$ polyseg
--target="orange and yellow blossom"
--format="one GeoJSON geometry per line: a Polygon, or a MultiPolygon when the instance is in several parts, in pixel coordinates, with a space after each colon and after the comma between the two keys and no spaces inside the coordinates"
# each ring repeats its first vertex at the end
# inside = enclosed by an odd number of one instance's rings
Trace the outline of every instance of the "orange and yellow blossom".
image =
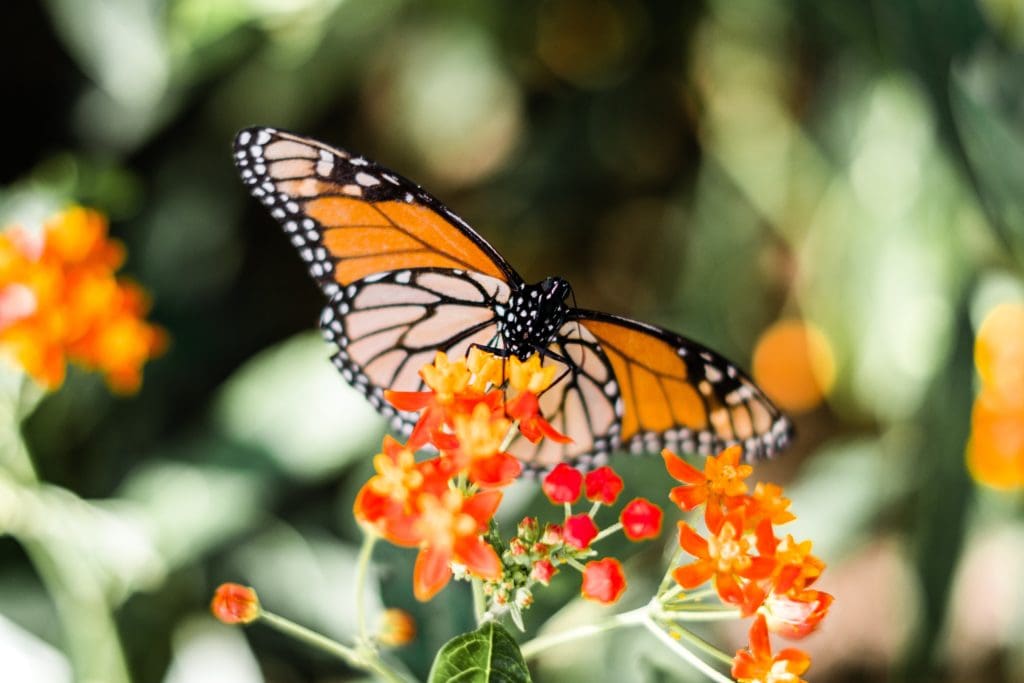
{"type": "Polygon", "coordinates": [[[454,431],[459,446],[454,450],[458,470],[467,469],[469,480],[484,488],[502,487],[512,483],[522,473],[522,466],[518,459],[506,452],[500,450],[512,426],[510,421],[494,413],[485,403],[478,403],[469,416],[459,414],[454,416],[454,431]]]}
{"type": "Polygon", "coordinates": [[[786,648],[773,656],[767,626],[764,616],[759,614],[755,619],[749,631],[749,648],[737,652],[734,659],[731,674],[740,683],[806,683],[801,677],[810,667],[810,657],[800,649],[786,648]]]}
{"type": "Polygon", "coordinates": [[[791,594],[782,594],[772,593],[768,595],[758,612],[764,616],[769,630],[789,639],[800,639],[814,631],[826,615],[834,598],[830,593],[814,590],[808,590],[791,594]]]}
{"type": "Polygon", "coordinates": [[[412,452],[390,436],[385,436],[383,443],[382,452],[373,457],[373,464],[377,473],[359,491],[354,506],[354,514],[358,521],[373,528],[375,532],[396,545],[411,547],[419,545],[421,538],[414,527],[418,516],[419,496],[425,492],[437,495],[447,490],[447,483],[451,473],[438,458],[417,463],[412,452]]]}
{"type": "Polygon", "coordinates": [[[706,458],[703,472],[695,468],[678,456],[666,449],[662,452],[668,474],[683,484],[670,490],[670,499],[682,509],[687,511],[706,503],[706,520],[709,526],[717,527],[723,513],[722,507],[730,508],[743,502],[742,496],[747,493],[747,485],[743,480],[752,473],[752,467],[748,465],[740,465],[739,461],[742,455],[742,448],[737,445],[724,450],[717,456],[710,456],[706,458]]]}
{"type": "Polygon", "coordinates": [[[762,551],[769,544],[770,526],[765,524],[759,525],[756,535],[756,548],[746,530],[742,510],[737,510],[722,519],[717,528],[711,528],[708,539],[704,539],[687,523],[679,521],[679,543],[681,548],[697,558],[694,562],[676,568],[673,572],[673,577],[679,585],[688,590],[697,587],[710,579],[714,580],[715,587],[722,601],[742,607],[744,613],[752,613],[764,598],[764,591],[756,583],[771,576],[775,566],[775,560],[762,551]],[[760,554],[753,555],[755,548],[760,554]]]}
{"type": "Polygon", "coordinates": [[[518,357],[512,356],[509,360],[508,386],[519,393],[506,404],[505,410],[508,415],[519,422],[519,431],[530,441],[536,443],[543,437],[559,443],[570,443],[572,439],[556,430],[541,414],[539,399],[540,394],[552,385],[556,377],[557,368],[553,365],[542,366],[539,354],[535,354],[525,361],[520,361],[518,357]]]}
{"type": "Polygon", "coordinates": [[[145,293],[138,286],[115,277],[114,272],[125,259],[121,245],[107,238],[107,221],[100,213],[80,207],[72,207],[47,222],[41,235],[35,236],[15,226],[0,235],[0,345],[29,375],[50,389],[62,384],[67,361],[101,372],[115,391],[131,392],[139,388],[142,364],[166,349],[166,333],[143,320],[149,306],[145,293]]]}
{"type": "Polygon", "coordinates": [[[813,583],[821,574],[825,567],[825,563],[811,554],[812,544],[811,540],[796,542],[790,534],[783,539],[777,542],[772,541],[773,548],[765,550],[774,556],[776,564],[774,579],[775,590],[780,593],[800,592],[813,583]]]}
{"type": "Polygon", "coordinates": [[[482,537],[502,498],[500,491],[485,491],[468,497],[454,488],[439,494],[423,494],[420,498],[420,511],[414,523],[415,533],[422,539],[413,574],[414,592],[417,599],[424,601],[429,600],[448,583],[452,576],[451,562],[456,562],[464,566],[469,573],[486,580],[497,580],[502,575],[502,562],[496,551],[482,537]]]}
{"type": "Polygon", "coordinates": [[[457,443],[451,435],[454,415],[468,414],[477,403],[485,402],[493,409],[501,402],[501,391],[484,392],[480,387],[492,383],[494,368],[475,348],[469,358],[450,361],[444,351],[437,351],[433,363],[421,368],[420,375],[429,390],[423,391],[385,391],[385,398],[397,409],[408,412],[421,412],[420,416],[408,441],[408,446],[414,450],[432,442],[439,449],[454,447],[457,443]],[[478,371],[485,374],[473,374],[469,360],[478,371]]]}

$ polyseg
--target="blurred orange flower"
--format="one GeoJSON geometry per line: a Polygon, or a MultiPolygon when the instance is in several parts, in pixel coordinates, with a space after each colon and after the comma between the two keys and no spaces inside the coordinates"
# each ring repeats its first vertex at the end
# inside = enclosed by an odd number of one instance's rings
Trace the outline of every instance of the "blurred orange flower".
{"type": "Polygon", "coordinates": [[[1005,303],[997,306],[990,311],[980,326],[975,345],[975,362],[983,385],[973,407],[971,435],[966,450],[967,465],[975,480],[993,488],[1009,490],[1024,487],[1024,303],[1005,303]]]}
{"type": "Polygon", "coordinates": [[[762,334],[755,348],[752,366],[753,376],[769,397],[773,399],[781,408],[794,413],[806,412],[818,406],[831,389],[835,378],[835,364],[831,347],[826,336],[815,326],[808,322],[800,320],[787,320],[775,323],[762,334]]]}
{"type": "Polygon", "coordinates": [[[50,219],[38,237],[17,226],[0,233],[0,347],[39,383],[53,390],[63,382],[67,361],[102,373],[113,391],[133,392],[141,385],[141,365],[167,348],[166,332],[143,319],[150,305],[143,289],[113,275],[125,258],[122,246],[107,237],[107,222],[102,213],[74,206],[50,219]]]}

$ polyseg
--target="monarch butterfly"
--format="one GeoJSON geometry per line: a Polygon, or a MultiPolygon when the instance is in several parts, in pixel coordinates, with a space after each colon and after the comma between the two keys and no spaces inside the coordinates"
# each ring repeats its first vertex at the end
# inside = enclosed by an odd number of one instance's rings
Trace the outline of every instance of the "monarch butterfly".
{"type": "Polygon", "coordinates": [[[440,350],[459,357],[475,345],[524,359],[539,352],[544,363],[556,363],[560,380],[541,397],[541,411],[553,426],[573,441],[563,444],[546,439],[535,445],[521,437],[510,449],[529,469],[542,470],[566,461],[586,468],[604,461],[613,450],[656,451],[663,447],[706,454],[740,443],[748,460],[771,456],[789,443],[791,424],[742,371],[716,353],[668,330],[609,314],[575,308],[567,303],[572,291],[568,282],[556,276],[530,285],[463,220],[415,184],[369,160],[307,138],[264,127],[242,130],[235,139],[234,157],[243,181],[279,222],[329,300],[319,322],[327,340],[338,348],[332,359],[341,374],[406,436],[418,416],[397,411],[384,401],[384,388],[413,392],[424,388],[417,371],[440,350]]]}

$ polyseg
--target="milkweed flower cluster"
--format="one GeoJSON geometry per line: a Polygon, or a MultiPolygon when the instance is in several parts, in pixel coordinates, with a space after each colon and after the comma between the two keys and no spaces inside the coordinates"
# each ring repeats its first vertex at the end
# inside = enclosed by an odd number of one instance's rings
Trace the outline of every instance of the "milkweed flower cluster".
{"type": "Polygon", "coordinates": [[[475,348],[465,358],[452,361],[441,351],[420,373],[427,390],[414,392],[387,391],[386,397],[398,410],[421,413],[406,445],[386,436],[381,453],[374,458],[375,475],[361,488],[354,505],[355,518],[395,545],[420,548],[414,568],[414,593],[419,600],[429,600],[451,580],[454,565],[474,577],[491,581],[499,581],[503,572],[501,556],[485,536],[502,497],[501,489],[517,479],[523,467],[506,449],[506,441],[515,421],[521,434],[535,441],[543,436],[565,440],[540,414],[537,396],[554,381],[554,367],[542,368],[538,357],[524,362],[512,357],[505,367],[497,357],[475,348]],[[438,456],[417,462],[414,452],[429,444],[438,450],[438,456]],[[506,402],[507,392],[514,396],[506,402]]]}
{"type": "Polygon", "coordinates": [[[813,587],[826,565],[811,553],[811,541],[796,541],[792,535],[778,536],[775,528],[795,519],[780,486],[760,482],[751,493],[745,481],[753,468],[740,464],[741,450],[737,445],[713,457],[708,457],[702,472],[667,450],[662,453],[669,474],[682,483],[670,492],[670,498],[685,512],[702,508],[706,537],[685,521],[679,523],[679,547],[693,559],[673,569],[672,576],[679,588],[690,592],[710,582],[720,601],[736,608],[741,617],[755,616],[750,631],[750,647],[736,654],[732,674],[740,681],[798,680],[811,662],[804,652],[790,648],[772,656],[768,632],[792,639],[800,639],[815,629],[826,615],[834,597],[813,587]],[[779,678],[784,671],[790,678],[779,678]]]}
{"type": "MultiPolygon", "coordinates": [[[[559,574],[580,573],[580,597],[606,606],[618,602],[628,586],[621,560],[599,551],[599,541],[618,532],[634,543],[661,537],[664,515],[660,506],[641,496],[620,504],[625,482],[610,466],[584,472],[566,463],[559,464],[540,479],[542,494],[560,511],[548,522],[529,515],[520,521],[511,536],[502,536],[494,518],[506,487],[520,476],[524,466],[508,451],[515,439],[569,441],[541,415],[539,396],[556,381],[555,368],[534,355],[527,360],[499,357],[476,348],[455,361],[440,351],[420,372],[424,391],[387,391],[384,396],[397,410],[420,414],[405,444],[387,436],[373,461],[374,473],[360,489],[353,504],[355,517],[367,532],[361,561],[365,567],[375,538],[418,550],[413,571],[413,595],[429,601],[453,579],[473,579],[478,623],[506,615],[523,630],[522,612],[532,604],[536,587],[549,585],[559,574]]],[[[741,683],[800,683],[811,662],[807,653],[795,648],[772,649],[771,636],[799,640],[819,626],[834,598],[814,587],[825,564],[811,553],[812,544],[775,530],[796,518],[781,488],[767,482],[748,487],[752,467],[741,463],[741,448],[733,447],[706,459],[702,471],[666,449],[662,454],[668,474],[680,484],[661,493],[684,512],[700,512],[703,532],[686,521],[678,522],[678,550],[656,595],[645,606],[612,617],[616,625],[641,624],[684,651],[684,637],[730,666],[733,677],[741,683]],[[686,620],[751,619],[748,646],[731,657],[685,629],[686,620]]],[[[355,666],[382,671],[375,647],[403,645],[415,636],[415,625],[406,613],[389,609],[372,636],[359,616],[361,637],[354,650],[335,644],[355,666]]],[[[230,585],[219,590],[212,606],[215,616],[229,623],[247,623],[255,618],[282,624],[282,619],[261,609],[250,589],[230,585]]],[[[534,639],[531,653],[566,639],[562,633],[534,639]]],[[[701,660],[698,665],[716,681],[725,678],[701,660]]],[[[692,663],[700,658],[688,651],[680,655],[692,663]]]]}
{"type": "Polygon", "coordinates": [[[102,373],[110,386],[121,393],[138,390],[143,364],[166,348],[166,333],[143,319],[149,306],[146,294],[138,285],[114,276],[124,259],[124,247],[107,237],[107,221],[101,213],[81,207],[71,207],[48,220],[39,234],[14,226],[0,233],[0,347],[39,383],[52,390],[63,382],[68,361],[102,373]]]}
{"type": "Polygon", "coordinates": [[[432,598],[457,573],[479,578],[493,610],[511,610],[515,619],[533,601],[531,589],[537,582],[545,586],[564,565],[581,571],[584,597],[606,603],[615,602],[626,587],[621,565],[613,557],[597,561],[593,541],[621,529],[631,540],[642,540],[659,535],[662,510],[640,498],[625,506],[618,522],[601,531],[595,520],[601,506],[613,504],[622,488],[622,480],[607,466],[586,475],[567,465],[559,465],[544,478],[543,489],[551,501],[565,509],[562,521],[543,525],[529,517],[518,524],[515,536],[504,542],[491,522],[502,497],[501,489],[519,478],[523,465],[505,449],[516,432],[533,443],[545,438],[567,442],[540,414],[539,395],[555,381],[555,366],[542,366],[539,356],[503,359],[475,348],[463,359],[451,360],[442,352],[420,373],[427,390],[414,392],[387,391],[386,399],[399,410],[421,414],[405,445],[387,436],[374,462],[375,475],[361,488],[355,503],[356,518],[393,544],[420,549],[414,569],[414,594],[423,601],[432,598]],[[592,505],[589,512],[573,514],[572,506],[585,490],[592,505]],[[429,444],[439,452],[435,457],[417,461],[415,451],[429,444]]]}
{"type": "Polygon", "coordinates": [[[526,517],[518,526],[516,536],[510,540],[502,556],[505,572],[500,582],[485,584],[485,591],[496,605],[502,606],[512,602],[512,616],[532,601],[531,587],[537,583],[547,585],[560,568],[566,566],[582,572],[581,594],[584,598],[604,604],[616,603],[626,589],[626,578],[621,563],[614,557],[595,559],[599,553],[594,547],[594,542],[621,530],[630,541],[650,540],[660,535],[663,515],[660,507],[642,498],[636,498],[623,506],[616,521],[603,529],[598,528],[597,518],[601,507],[613,505],[623,488],[623,481],[610,467],[604,466],[586,474],[564,463],[558,465],[542,479],[542,490],[551,503],[562,507],[564,514],[562,521],[541,526],[536,518],[526,517]],[[582,497],[591,503],[589,511],[574,513],[572,506],[582,497]]]}

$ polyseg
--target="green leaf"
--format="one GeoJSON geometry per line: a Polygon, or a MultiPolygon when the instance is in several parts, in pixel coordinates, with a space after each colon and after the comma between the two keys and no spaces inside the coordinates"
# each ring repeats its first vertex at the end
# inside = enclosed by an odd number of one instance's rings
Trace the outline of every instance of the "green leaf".
{"type": "Polygon", "coordinates": [[[447,642],[438,653],[432,666],[428,681],[432,683],[452,682],[463,683],[484,683],[496,682],[505,683],[522,682],[529,683],[531,679],[528,669],[516,642],[506,629],[494,622],[488,622],[475,631],[458,636],[447,642]]]}

